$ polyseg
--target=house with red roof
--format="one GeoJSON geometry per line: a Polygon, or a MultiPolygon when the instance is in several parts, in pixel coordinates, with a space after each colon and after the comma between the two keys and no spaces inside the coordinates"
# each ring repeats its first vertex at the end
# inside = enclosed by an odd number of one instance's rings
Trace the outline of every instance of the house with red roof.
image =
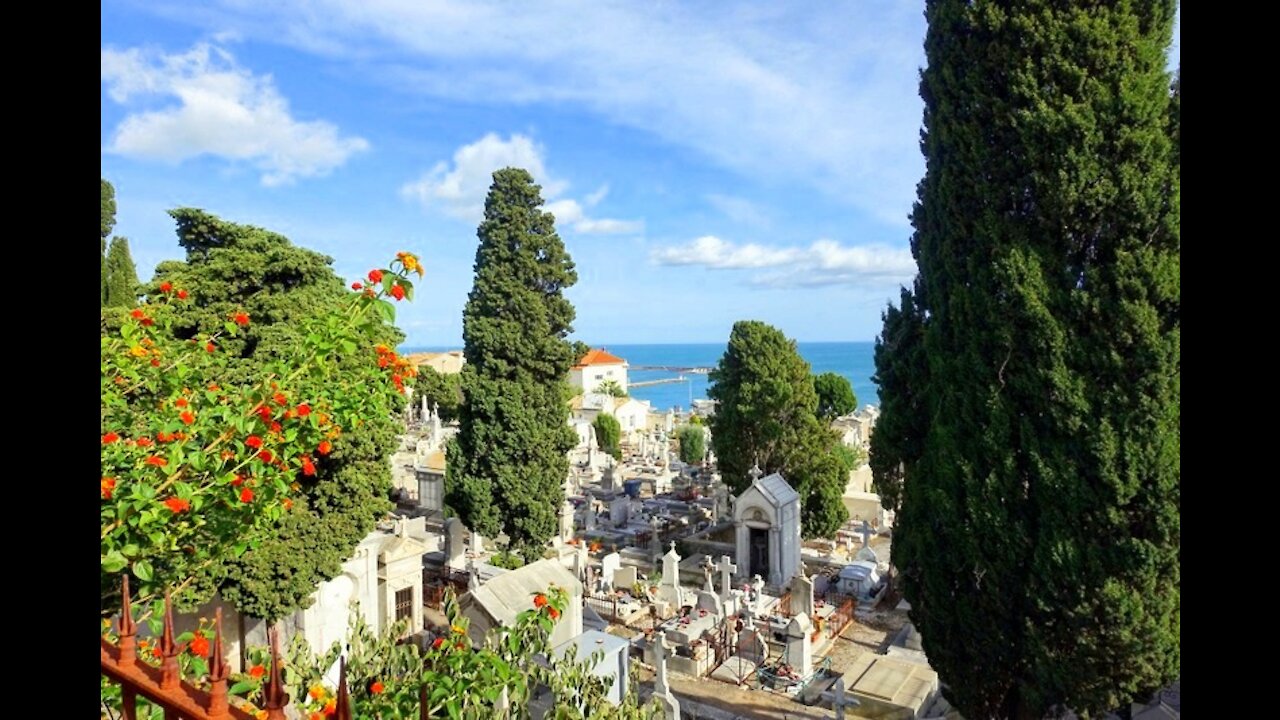
{"type": "Polygon", "coordinates": [[[627,393],[628,383],[627,377],[628,369],[627,361],[612,354],[603,349],[591,349],[571,368],[569,380],[571,385],[585,393],[596,392],[601,385],[609,381],[616,382],[623,392],[627,393]]]}

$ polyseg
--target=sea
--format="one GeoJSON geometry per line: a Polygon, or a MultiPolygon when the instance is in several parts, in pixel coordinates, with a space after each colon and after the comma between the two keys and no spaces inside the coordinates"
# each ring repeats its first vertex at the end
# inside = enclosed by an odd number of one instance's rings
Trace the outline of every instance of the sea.
{"type": "MultiPolygon", "coordinates": [[[[713,368],[727,350],[724,343],[699,344],[624,344],[601,346],[605,350],[626,360],[630,366],[628,377],[629,383],[684,377],[683,381],[633,387],[629,389],[629,394],[637,399],[649,401],[654,409],[662,411],[669,409],[688,410],[694,400],[707,398],[708,375],[675,370],[639,370],[637,366],[681,368],[713,368]]],[[[871,379],[874,373],[874,342],[801,342],[796,345],[802,357],[810,363],[813,373],[834,372],[848,378],[855,392],[859,407],[879,404],[876,387],[871,379]]],[[[445,350],[454,348],[403,347],[402,353],[445,350]]]]}

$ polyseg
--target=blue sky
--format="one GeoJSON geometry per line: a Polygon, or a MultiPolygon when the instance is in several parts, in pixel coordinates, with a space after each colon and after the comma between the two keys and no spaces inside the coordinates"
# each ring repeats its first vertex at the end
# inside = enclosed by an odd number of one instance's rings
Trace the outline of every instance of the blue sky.
{"type": "MultiPolygon", "coordinates": [[[[398,321],[411,345],[456,346],[461,343],[461,312],[471,285],[478,217],[493,169],[516,164],[533,172],[579,271],[579,283],[567,292],[577,309],[576,337],[592,343],[723,342],[736,319],[764,319],[800,341],[871,340],[879,330],[881,309],[915,271],[907,246],[911,202],[924,165],[917,146],[922,106],[916,91],[925,29],[920,3],[869,0],[819,7],[808,3],[540,2],[389,0],[317,0],[310,2],[115,0],[102,5],[102,175],[117,187],[117,235],[127,236],[142,279],[163,259],[182,257],[166,209],[187,205],[283,233],[300,245],[330,254],[339,273],[351,280],[403,249],[419,253],[428,269],[413,303],[403,306],[398,321]]],[[[1170,67],[1180,58],[1176,31],[1170,67]]]]}

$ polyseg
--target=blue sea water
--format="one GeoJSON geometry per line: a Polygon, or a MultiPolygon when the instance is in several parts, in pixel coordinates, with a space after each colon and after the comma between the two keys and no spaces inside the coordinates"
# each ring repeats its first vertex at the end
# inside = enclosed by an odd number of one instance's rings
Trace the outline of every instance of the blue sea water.
{"type": "MultiPolygon", "coordinates": [[[[875,385],[870,381],[874,371],[874,342],[800,342],[798,349],[803,358],[810,363],[813,373],[834,372],[850,379],[860,406],[879,403],[875,385]]],[[[624,344],[604,346],[609,352],[626,360],[630,363],[629,382],[675,377],[679,373],[671,372],[634,370],[635,366],[714,367],[727,349],[724,343],[700,344],[624,344]]],[[[684,373],[687,381],[632,388],[629,393],[638,399],[649,401],[656,410],[674,408],[689,409],[693,400],[706,398],[708,375],[684,373]]],[[[405,347],[402,352],[416,352],[430,349],[405,347]]]]}

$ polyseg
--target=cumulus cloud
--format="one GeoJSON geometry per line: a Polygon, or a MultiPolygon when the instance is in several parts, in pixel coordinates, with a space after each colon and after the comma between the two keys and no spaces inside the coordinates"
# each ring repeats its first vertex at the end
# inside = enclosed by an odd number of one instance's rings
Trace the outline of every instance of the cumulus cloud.
{"type": "MultiPolygon", "coordinates": [[[[542,196],[548,201],[543,209],[555,215],[559,229],[569,228],[581,234],[609,234],[642,232],[644,222],[607,219],[594,219],[587,216],[582,203],[570,198],[555,199],[567,189],[568,183],[552,177],[546,169],[544,148],[523,134],[513,134],[505,140],[495,133],[489,133],[476,142],[460,147],[453,155],[452,163],[441,161],[417,180],[404,184],[400,190],[402,197],[415,201],[428,209],[438,207],[451,216],[477,223],[483,218],[484,201],[491,185],[493,172],[504,167],[518,167],[527,170],[542,187],[542,196]]],[[[606,184],[587,196],[584,201],[588,207],[595,206],[609,192],[606,184]]]]}
{"type": "Polygon", "coordinates": [[[101,50],[101,76],[111,100],[125,106],[155,98],[173,98],[178,104],[129,114],[114,130],[106,151],[128,157],[176,163],[205,154],[252,165],[260,171],[262,184],[269,186],[287,184],[301,178],[325,176],[370,145],[362,137],[341,135],[336,125],[322,120],[302,121],[293,117],[288,100],[279,94],[270,75],[257,76],[238,64],[227,50],[202,42],[183,54],[166,54],[134,48],[101,50]]]}
{"type": "Polygon", "coordinates": [[[876,245],[860,246],[845,246],[828,239],[821,239],[806,247],[769,247],[752,243],[738,245],[714,236],[702,236],[685,245],[659,248],[652,255],[652,260],[659,265],[676,266],[701,266],[714,269],[774,270],[751,278],[752,284],[773,287],[815,287],[828,285],[905,282],[915,275],[916,268],[909,250],[876,245]]]}

